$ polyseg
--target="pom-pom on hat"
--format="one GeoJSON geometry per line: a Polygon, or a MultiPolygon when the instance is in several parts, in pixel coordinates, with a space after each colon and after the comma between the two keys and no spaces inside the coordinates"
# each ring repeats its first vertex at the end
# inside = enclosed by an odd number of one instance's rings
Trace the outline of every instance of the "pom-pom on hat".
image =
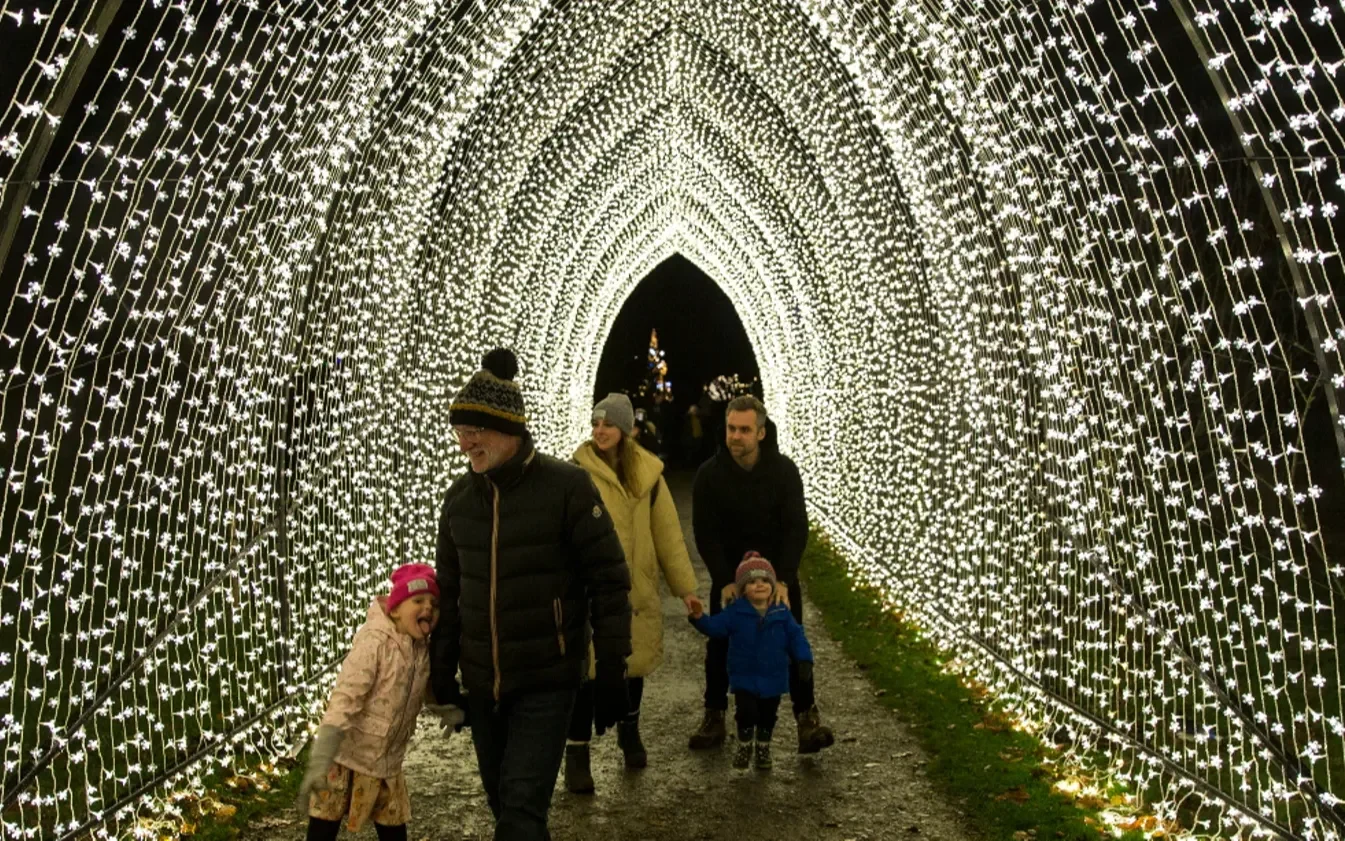
{"type": "Polygon", "coordinates": [[[392,588],[387,598],[386,609],[389,614],[401,603],[414,596],[427,593],[437,598],[440,594],[435,569],[425,564],[406,564],[397,568],[392,575],[392,588]]]}
{"type": "Polygon", "coordinates": [[[755,551],[748,551],[738,566],[735,575],[735,584],[739,592],[742,593],[746,585],[754,580],[765,579],[773,586],[776,582],[775,570],[770,562],[755,551]]]}
{"type": "Polygon", "coordinates": [[[511,435],[523,436],[526,431],[527,417],[521,392],[514,379],[518,372],[518,362],[514,352],[503,347],[490,350],[482,359],[482,369],[473,374],[449,405],[449,425],[476,426],[495,430],[511,435]]]}

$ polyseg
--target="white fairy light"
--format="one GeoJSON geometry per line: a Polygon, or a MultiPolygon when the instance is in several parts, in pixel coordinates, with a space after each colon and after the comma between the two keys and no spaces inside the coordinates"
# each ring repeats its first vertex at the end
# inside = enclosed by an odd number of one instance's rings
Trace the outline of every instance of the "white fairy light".
{"type": "Polygon", "coordinates": [[[491,344],[515,345],[541,447],[563,453],[584,427],[601,343],[628,293],[660,261],[681,252],[719,282],[743,318],[784,447],[801,464],[815,518],[891,605],[917,620],[1032,731],[1106,749],[1109,771],[1198,832],[1340,839],[1345,749],[1336,610],[1345,570],[1338,560],[1340,342],[1338,210],[1344,188],[1339,13],[1284,3],[886,2],[629,0],[626,4],[401,0],[392,3],[132,4],[109,26],[85,3],[3,8],[0,34],[27,57],[0,112],[1,240],[14,290],[3,323],[0,681],[3,838],[131,833],[130,814],[171,812],[216,767],[282,752],[320,710],[330,666],[394,564],[430,559],[439,496],[461,464],[447,430],[445,404],[491,344]]]}

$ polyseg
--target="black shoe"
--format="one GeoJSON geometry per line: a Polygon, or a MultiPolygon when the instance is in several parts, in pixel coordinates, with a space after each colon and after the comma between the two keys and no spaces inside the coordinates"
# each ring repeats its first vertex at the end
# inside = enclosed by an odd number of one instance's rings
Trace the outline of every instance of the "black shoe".
{"type": "Polygon", "coordinates": [[[816,753],[834,744],[834,735],[831,729],[822,724],[817,706],[813,705],[805,712],[797,716],[798,730],[798,753],[803,754],[816,753]]]}
{"type": "Polygon", "coordinates": [[[721,710],[713,710],[707,709],[700,727],[692,735],[689,741],[689,748],[693,750],[700,750],[720,747],[724,742],[726,737],[725,720],[725,712],[721,710]]]}
{"type": "Polygon", "coordinates": [[[748,739],[739,741],[736,753],[733,762],[734,769],[746,769],[750,767],[753,755],[754,744],[752,739],[748,739]]]}
{"type": "Polygon", "coordinates": [[[589,744],[566,745],[564,774],[566,789],[572,793],[594,793],[595,785],[591,772],[590,751],[589,744]]]}
{"type": "Polygon", "coordinates": [[[618,722],[618,744],[624,755],[625,767],[629,769],[641,769],[647,767],[647,752],[642,742],[639,731],[639,719],[636,717],[618,722]]]}

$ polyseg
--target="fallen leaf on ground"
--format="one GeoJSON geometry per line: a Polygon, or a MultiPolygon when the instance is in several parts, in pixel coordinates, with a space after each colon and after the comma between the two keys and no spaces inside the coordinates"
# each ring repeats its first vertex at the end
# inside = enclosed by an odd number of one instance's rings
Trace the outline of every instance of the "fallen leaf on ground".
{"type": "Polygon", "coordinates": [[[974,729],[982,729],[991,732],[1003,732],[1011,729],[1011,722],[1003,715],[999,713],[993,712],[984,717],[982,721],[974,725],[974,729]]]}
{"type": "Polygon", "coordinates": [[[994,797],[998,801],[1007,801],[1019,803],[1025,802],[1031,797],[1024,787],[1019,786],[994,797]]]}
{"type": "Polygon", "coordinates": [[[272,816],[261,817],[257,822],[258,826],[264,828],[284,827],[292,825],[295,819],[272,816]]]}

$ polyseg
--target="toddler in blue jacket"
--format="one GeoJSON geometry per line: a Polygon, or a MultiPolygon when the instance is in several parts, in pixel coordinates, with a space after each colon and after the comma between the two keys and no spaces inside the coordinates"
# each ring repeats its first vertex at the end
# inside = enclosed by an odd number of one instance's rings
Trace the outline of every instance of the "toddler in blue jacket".
{"type": "Polygon", "coordinates": [[[790,660],[799,662],[800,678],[811,681],[813,655],[802,627],[783,603],[770,603],[775,585],[775,573],[772,564],[756,552],[748,552],[736,570],[735,581],[739,596],[716,615],[708,616],[701,610],[694,610],[689,619],[700,632],[712,638],[729,638],[728,662],[729,684],[734,696],[739,745],[734,761],[734,768],[746,769],[751,763],[755,747],[756,768],[771,768],[770,743],[782,694],[788,693],[790,660]]]}

